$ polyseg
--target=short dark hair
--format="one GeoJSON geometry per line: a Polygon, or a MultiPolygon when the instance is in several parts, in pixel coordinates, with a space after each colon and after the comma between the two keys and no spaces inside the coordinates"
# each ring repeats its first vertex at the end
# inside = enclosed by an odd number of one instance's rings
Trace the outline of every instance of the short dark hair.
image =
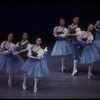
{"type": "Polygon", "coordinates": [[[22,34],[26,33],[28,36],[28,32],[22,32],[24,33],[22,34]]]}
{"type": "Polygon", "coordinates": [[[64,20],[65,22],[65,19],[64,18],[60,18],[59,21],[64,20]]]}
{"type": "Polygon", "coordinates": [[[39,36],[38,37],[37,35],[36,40],[39,39],[41,39],[41,43],[42,42],[42,38],[39,36]]]}
{"type": "Polygon", "coordinates": [[[11,33],[14,37],[13,33],[10,32],[8,35],[8,37],[11,33]]]}
{"type": "Polygon", "coordinates": [[[91,22],[89,25],[93,25],[91,22]]]}
{"type": "Polygon", "coordinates": [[[79,16],[74,16],[74,19],[77,18],[79,19],[79,16]]]}

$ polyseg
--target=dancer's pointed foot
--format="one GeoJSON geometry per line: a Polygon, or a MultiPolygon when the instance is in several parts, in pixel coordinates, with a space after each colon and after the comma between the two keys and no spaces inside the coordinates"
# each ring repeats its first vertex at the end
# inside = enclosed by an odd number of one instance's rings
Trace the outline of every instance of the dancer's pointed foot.
{"type": "Polygon", "coordinates": [[[35,83],[34,87],[34,91],[36,94],[37,90],[37,87],[35,83]]]}
{"type": "Polygon", "coordinates": [[[26,89],[26,85],[23,81],[23,89],[26,89]]]}
{"type": "Polygon", "coordinates": [[[90,81],[92,73],[88,72],[88,78],[90,81]]]}
{"type": "Polygon", "coordinates": [[[77,69],[72,71],[74,72],[70,75],[74,76],[77,72],[77,69]]]}
{"type": "Polygon", "coordinates": [[[63,72],[65,68],[65,66],[63,64],[61,67],[61,71],[63,72]]]}
{"type": "Polygon", "coordinates": [[[11,79],[8,79],[8,85],[10,88],[12,84],[11,79]]]}

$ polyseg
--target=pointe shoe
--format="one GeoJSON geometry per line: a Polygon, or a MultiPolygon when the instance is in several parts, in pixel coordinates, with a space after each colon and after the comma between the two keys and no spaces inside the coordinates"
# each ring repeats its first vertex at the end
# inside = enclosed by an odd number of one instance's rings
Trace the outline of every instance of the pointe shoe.
{"type": "Polygon", "coordinates": [[[35,84],[34,89],[35,94],[37,92],[37,88],[35,84]]]}
{"type": "Polygon", "coordinates": [[[61,67],[61,71],[63,72],[65,68],[65,66],[63,64],[61,67]]]}
{"type": "Polygon", "coordinates": [[[23,89],[26,89],[26,85],[23,81],[23,89]]]}
{"type": "Polygon", "coordinates": [[[12,83],[10,78],[8,81],[8,86],[11,87],[12,83]]]}
{"type": "Polygon", "coordinates": [[[72,74],[70,75],[74,76],[77,72],[77,70],[74,70],[72,74]]]}
{"type": "Polygon", "coordinates": [[[92,79],[91,78],[92,73],[88,72],[88,79],[92,79]]]}
{"type": "Polygon", "coordinates": [[[92,76],[92,73],[89,74],[92,76]]]}

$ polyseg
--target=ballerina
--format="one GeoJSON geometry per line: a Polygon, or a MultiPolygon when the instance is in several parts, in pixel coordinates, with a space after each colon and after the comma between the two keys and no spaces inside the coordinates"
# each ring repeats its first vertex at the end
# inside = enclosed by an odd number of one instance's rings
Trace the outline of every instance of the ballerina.
{"type": "Polygon", "coordinates": [[[88,68],[88,79],[91,79],[91,75],[92,75],[91,71],[92,71],[93,62],[97,61],[99,58],[98,51],[97,53],[97,48],[93,47],[93,39],[94,39],[91,31],[93,30],[93,24],[89,24],[88,27],[87,31],[82,31],[82,36],[81,34],[78,38],[77,36],[78,41],[82,42],[86,44],[82,52],[80,64],[88,64],[89,65],[88,68]]]}
{"type": "Polygon", "coordinates": [[[13,38],[13,34],[11,33],[9,33],[8,36],[8,40],[6,40],[1,43],[0,54],[0,70],[8,74],[9,76],[8,82],[8,86],[11,86],[12,84],[12,80],[11,82],[12,77],[12,73],[16,73],[16,72],[20,71],[20,67],[19,69],[21,59],[20,56],[16,55],[17,56],[13,56],[14,48],[15,48],[15,44],[12,42],[13,38]]]}
{"type": "MultiPolygon", "coordinates": [[[[27,73],[27,75],[34,77],[34,83],[35,81],[34,86],[34,92],[37,92],[37,86],[38,78],[45,76],[48,74],[49,74],[49,70],[47,64],[46,58],[45,55],[48,50],[47,51],[47,47],[43,50],[40,45],[42,41],[40,37],[37,37],[36,40],[36,44],[35,45],[29,44],[28,45],[27,49],[25,49],[19,52],[19,53],[26,52],[24,51],[28,50],[28,55],[27,53],[28,58],[24,63],[21,68],[22,70],[23,71],[27,73]]],[[[22,89],[26,89],[26,81],[27,77],[25,77],[23,81],[23,86],[24,88],[22,89]]]]}
{"type": "Polygon", "coordinates": [[[61,71],[63,72],[65,68],[64,62],[65,56],[70,55],[68,54],[72,54],[72,52],[69,42],[67,35],[68,36],[67,32],[68,34],[68,30],[65,26],[65,20],[61,18],[60,19],[60,26],[56,26],[54,29],[54,33],[53,34],[57,39],[56,43],[55,44],[51,53],[51,56],[61,56],[61,71]]]}

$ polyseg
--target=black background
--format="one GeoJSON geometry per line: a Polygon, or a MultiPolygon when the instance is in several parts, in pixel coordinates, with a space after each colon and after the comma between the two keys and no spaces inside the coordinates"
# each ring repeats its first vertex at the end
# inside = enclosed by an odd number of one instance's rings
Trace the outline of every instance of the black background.
{"type": "MultiPolygon", "coordinates": [[[[74,16],[79,16],[80,18],[80,20],[79,25],[82,30],[86,30],[89,23],[91,23],[95,24],[96,21],[100,19],[100,2],[98,1],[14,1],[16,2],[11,1],[7,1],[3,2],[4,1],[0,2],[0,42],[1,42],[6,39],[7,39],[7,34],[11,32],[14,34],[14,40],[13,40],[15,43],[21,40],[21,36],[23,32],[28,32],[29,34],[29,39],[32,43],[33,42],[36,36],[41,36],[43,40],[43,43],[53,43],[56,39],[52,36],[53,32],[53,28],[58,25],[59,25],[59,20],[61,17],[65,19],[66,23],[66,25],[64,26],[68,27],[68,25],[72,23],[72,20],[74,16]]],[[[93,33],[94,35],[94,32],[93,33]]]]}

